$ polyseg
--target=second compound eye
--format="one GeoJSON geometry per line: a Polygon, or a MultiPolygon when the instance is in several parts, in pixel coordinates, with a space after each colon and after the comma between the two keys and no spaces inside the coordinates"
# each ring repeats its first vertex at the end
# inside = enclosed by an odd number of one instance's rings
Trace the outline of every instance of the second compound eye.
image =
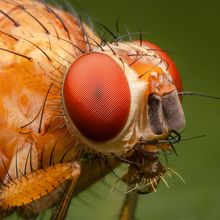
{"type": "Polygon", "coordinates": [[[95,141],[106,141],[112,139],[120,133],[124,127],[130,111],[130,91],[127,79],[122,69],[116,61],[109,56],[98,52],[92,52],[83,55],[73,62],[65,78],[63,90],[65,106],[70,119],[77,129],[88,139],[95,141]]]}
{"type": "Polygon", "coordinates": [[[168,68],[168,69],[173,80],[173,82],[176,87],[178,92],[182,92],[183,90],[182,80],[180,75],[174,62],[173,61],[165,51],[158,46],[148,41],[143,41],[140,43],[140,41],[135,41],[136,44],[142,44],[140,45],[146,46],[150,49],[155,51],[155,53],[161,57],[161,59],[167,62],[168,68]]]}

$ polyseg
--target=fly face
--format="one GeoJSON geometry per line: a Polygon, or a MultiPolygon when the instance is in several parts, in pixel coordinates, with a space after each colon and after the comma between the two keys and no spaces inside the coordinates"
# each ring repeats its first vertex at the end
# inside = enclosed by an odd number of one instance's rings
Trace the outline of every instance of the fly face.
{"type": "Polygon", "coordinates": [[[136,43],[118,43],[103,46],[101,51],[97,49],[81,56],[72,64],[65,77],[63,85],[63,103],[65,107],[66,119],[72,134],[77,136],[80,141],[87,147],[107,155],[113,154],[118,155],[125,155],[137,145],[140,140],[153,141],[167,138],[172,131],[176,131],[184,127],[185,121],[184,115],[176,86],[165,60],[153,50],[146,46],[141,46],[136,43]]]}
{"type": "Polygon", "coordinates": [[[157,154],[160,152],[172,151],[172,143],[170,143],[170,137],[172,133],[176,133],[178,137],[178,130],[183,128],[185,124],[185,119],[177,89],[181,91],[182,89],[181,79],[173,63],[167,55],[152,49],[153,45],[146,42],[142,45],[138,42],[124,43],[118,42],[103,46],[101,50],[97,49],[78,58],[71,66],[66,75],[63,85],[63,103],[65,107],[66,119],[70,130],[86,148],[94,150],[106,155],[110,155],[122,161],[130,164],[128,171],[122,178],[125,183],[129,185],[130,189],[136,189],[140,193],[147,193],[154,190],[167,169],[161,164],[157,154]]]}

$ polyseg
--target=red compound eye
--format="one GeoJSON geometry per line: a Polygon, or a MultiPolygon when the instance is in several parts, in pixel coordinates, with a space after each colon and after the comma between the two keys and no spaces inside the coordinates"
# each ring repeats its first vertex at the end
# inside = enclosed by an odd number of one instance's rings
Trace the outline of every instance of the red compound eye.
{"type": "Polygon", "coordinates": [[[128,118],[130,107],[130,89],[125,75],[122,69],[110,56],[96,52],[94,52],[85,54],[80,57],[71,65],[64,82],[64,99],[67,111],[73,123],[84,136],[89,139],[95,141],[106,141],[115,137],[123,128],[128,118]]]}
{"type": "MultiPolygon", "coordinates": [[[[168,63],[169,67],[168,69],[173,80],[174,84],[176,87],[178,92],[182,92],[183,91],[182,80],[180,75],[173,61],[172,60],[165,51],[164,51],[158,46],[150,42],[146,41],[142,41],[142,45],[144,45],[152,49],[155,49],[156,54],[157,54],[164,60],[168,63]]],[[[134,42],[140,44],[139,40],[134,42]]]]}

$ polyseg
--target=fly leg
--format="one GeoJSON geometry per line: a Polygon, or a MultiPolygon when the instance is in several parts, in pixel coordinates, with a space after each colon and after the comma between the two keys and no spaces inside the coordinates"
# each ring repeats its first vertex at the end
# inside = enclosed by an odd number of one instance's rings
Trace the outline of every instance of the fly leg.
{"type": "Polygon", "coordinates": [[[124,200],[123,206],[122,206],[119,218],[119,220],[131,220],[135,219],[135,213],[138,200],[138,195],[137,191],[133,190],[135,191],[131,191],[131,192],[126,194],[126,196],[124,200]]]}

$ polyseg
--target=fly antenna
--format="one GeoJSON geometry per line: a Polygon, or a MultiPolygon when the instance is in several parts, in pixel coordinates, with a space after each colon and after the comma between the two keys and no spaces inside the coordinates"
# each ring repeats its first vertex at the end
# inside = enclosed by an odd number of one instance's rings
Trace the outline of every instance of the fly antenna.
{"type": "Polygon", "coordinates": [[[181,91],[183,92],[178,92],[178,95],[183,96],[198,96],[206,98],[220,100],[220,97],[216,96],[214,96],[206,94],[199,93],[191,91],[181,91]]]}

